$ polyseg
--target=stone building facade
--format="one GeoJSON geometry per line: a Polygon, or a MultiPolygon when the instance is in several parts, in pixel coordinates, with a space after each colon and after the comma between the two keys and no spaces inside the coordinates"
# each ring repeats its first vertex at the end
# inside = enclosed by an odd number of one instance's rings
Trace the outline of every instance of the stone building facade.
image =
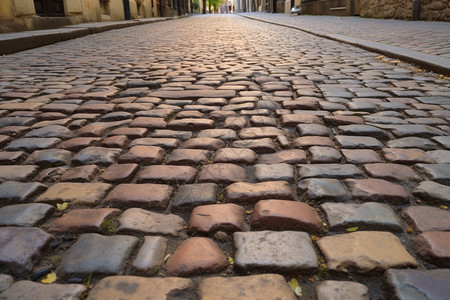
{"type": "Polygon", "coordinates": [[[413,18],[413,9],[417,9],[417,7],[413,7],[413,4],[418,5],[417,2],[419,2],[419,8],[418,13],[419,17],[418,20],[431,21],[450,21],[450,0],[370,0],[361,0],[361,17],[393,19],[410,20],[413,18]]]}
{"type": "Polygon", "coordinates": [[[190,9],[190,0],[0,0],[0,33],[44,29],[57,28],[63,26],[89,22],[114,21],[131,19],[167,16],[169,17],[189,13],[190,9]]]}

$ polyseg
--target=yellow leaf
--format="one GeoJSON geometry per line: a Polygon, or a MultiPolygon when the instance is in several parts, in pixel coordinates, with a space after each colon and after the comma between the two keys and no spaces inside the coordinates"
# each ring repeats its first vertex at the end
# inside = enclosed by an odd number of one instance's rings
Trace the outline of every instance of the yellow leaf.
{"type": "Polygon", "coordinates": [[[234,259],[230,256],[229,258],[228,256],[228,260],[231,266],[232,265],[234,264],[234,259]]]}
{"type": "Polygon", "coordinates": [[[58,278],[55,272],[54,272],[47,274],[47,275],[43,280],[42,278],[41,282],[46,284],[50,284],[56,281],[58,278]]]}
{"type": "Polygon", "coordinates": [[[358,230],[358,227],[349,227],[351,228],[347,228],[346,231],[349,232],[354,232],[358,230]]]}
{"type": "Polygon", "coordinates": [[[65,202],[61,204],[56,204],[57,208],[59,211],[63,211],[68,208],[69,205],[68,202],[65,202]]]}
{"type": "Polygon", "coordinates": [[[445,210],[448,209],[448,206],[442,205],[440,205],[440,208],[445,210]]]}
{"type": "Polygon", "coordinates": [[[291,288],[297,296],[301,296],[302,295],[302,291],[301,288],[298,283],[297,279],[293,278],[288,282],[288,283],[291,288]]]}

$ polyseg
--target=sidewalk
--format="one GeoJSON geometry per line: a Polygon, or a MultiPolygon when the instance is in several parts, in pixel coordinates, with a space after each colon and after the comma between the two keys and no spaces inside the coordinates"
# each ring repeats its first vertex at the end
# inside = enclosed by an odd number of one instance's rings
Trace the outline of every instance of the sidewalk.
{"type": "Polygon", "coordinates": [[[160,18],[148,18],[125,21],[107,22],[100,22],[84,23],[67,26],[61,28],[45,30],[38,30],[21,32],[0,34],[0,55],[4,55],[39,47],[51,44],[105,31],[140,25],[157,22],[174,19],[173,17],[162,17],[160,18]]]}
{"type": "Polygon", "coordinates": [[[354,45],[358,47],[412,63],[429,70],[446,75],[450,75],[450,23],[444,22],[432,22],[371,19],[356,17],[316,16],[295,15],[259,13],[243,13],[239,15],[249,18],[301,30],[322,37],[354,45]]]}

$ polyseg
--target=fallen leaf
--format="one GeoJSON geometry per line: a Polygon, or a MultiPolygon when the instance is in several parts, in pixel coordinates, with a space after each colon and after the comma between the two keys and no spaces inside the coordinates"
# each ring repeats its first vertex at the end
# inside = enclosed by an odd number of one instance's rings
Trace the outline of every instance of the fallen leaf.
{"type": "Polygon", "coordinates": [[[302,295],[302,291],[301,288],[298,283],[297,279],[293,278],[288,282],[288,283],[291,288],[297,296],[301,296],[302,295]]]}
{"type": "Polygon", "coordinates": [[[172,255],[169,253],[164,257],[163,262],[164,262],[172,255]]]}
{"type": "Polygon", "coordinates": [[[252,214],[253,210],[246,210],[246,214],[252,214]]]}
{"type": "Polygon", "coordinates": [[[63,211],[68,208],[69,205],[68,202],[63,202],[65,203],[59,204],[60,203],[56,204],[57,208],[60,212],[63,211]]]}
{"type": "Polygon", "coordinates": [[[346,231],[349,232],[353,232],[357,231],[359,227],[349,227],[351,228],[347,228],[346,231]]]}
{"type": "Polygon", "coordinates": [[[315,282],[315,279],[311,277],[307,279],[309,280],[307,281],[311,281],[309,282],[313,283],[315,282]]]}
{"type": "Polygon", "coordinates": [[[440,208],[445,210],[448,209],[448,206],[442,205],[440,205],[440,208]]]}
{"type": "Polygon", "coordinates": [[[50,284],[56,281],[58,278],[55,272],[54,272],[47,274],[47,275],[43,280],[42,278],[41,282],[46,284],[50,284]]]}
{"type": "Polygon", "coordinates": [[[234,259],[230,256],[229,255],[228,260],[231,266],[232,265],[234,264],[234,259]]]}
{"type": "Polygon", "coordinates": [[[311,240],[314,242],[318,241],[320,238],[314,235],[311,235],[311,240]]]}
{"type": "Polygon", "coordinates": [[[412,227],[408,226],[407,228],[406,226],[406,232],[412,234],[410,233],[414,233],[414,231],[412,227]]]}

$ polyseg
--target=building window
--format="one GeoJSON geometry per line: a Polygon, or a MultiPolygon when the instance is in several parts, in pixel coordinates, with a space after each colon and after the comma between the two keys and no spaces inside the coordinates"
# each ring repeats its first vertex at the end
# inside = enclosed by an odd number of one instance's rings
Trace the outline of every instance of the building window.
{"type": "Polygon", "coordinates": [[[51,17],[60,17],[64,16],[64,7],[63,0],[34,0],[34,7],[35,5],[36,14],[40,16],[51,17]]]}

